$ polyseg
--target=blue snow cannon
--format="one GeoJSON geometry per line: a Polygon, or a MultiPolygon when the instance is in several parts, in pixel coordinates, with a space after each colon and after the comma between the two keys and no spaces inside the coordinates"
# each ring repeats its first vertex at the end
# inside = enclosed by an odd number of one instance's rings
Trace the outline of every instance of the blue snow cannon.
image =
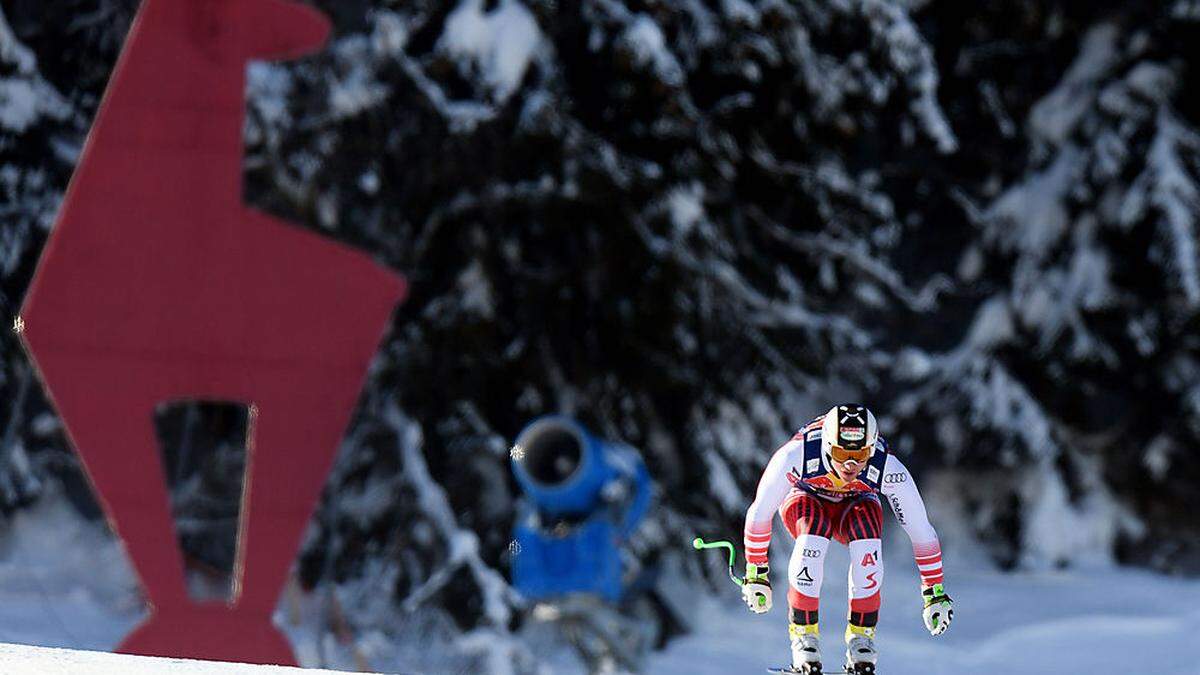
{"type": "Polygon", "coordinates": [[[512,451],[513,472],[525,495],[517,512],[511,573],[515,588],[529,599],[540,600],[573,593],[592,593],[615,603],[621,599],[623,588],[619,546],[634,530],[648,511],[651,495],[649,475],[637,451],[629,446],[596,438],[575,420],[560,415],[538,418],[519,433],[512,451]]]}

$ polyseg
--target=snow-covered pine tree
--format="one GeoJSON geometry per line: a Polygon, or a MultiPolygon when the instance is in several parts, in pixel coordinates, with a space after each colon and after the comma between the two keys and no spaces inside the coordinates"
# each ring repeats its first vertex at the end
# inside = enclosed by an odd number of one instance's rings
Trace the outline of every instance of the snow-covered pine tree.
{"type": "MultiPolygon", "coordinates": [[[[398,317],[395,338],[379,361],[369,397],[380,396],[380,409],[365,408],[361,426],[381,429],[372,442],[349,445],[323,520],[305,559],[311,575],[331,567],[339,578],[362,571],[364,546],[385,549],[414,521],[429,519],[405,499],[373,506],[364,516],[362,495],[386,484],[407,485],[380,414],[394,401],[421,429],[423,457],[489,566],[501,568],[511,528],[513,488],[507,470],[509,440],[530,417],[552,410],[576,414],[596,430],[643,448],[669,505],[636,544],[645,563],[689,540],[692,531],[733,528],[770,448],[835,393],[848,396],[878,386],[874,365],[887,361],[875,348],[897,304],[909,315],[930,315],[949,282],[939,275],[913,290],[889,261],[905,230],[883,186],[883,168],[867,160],[874,145],[907,136],[907,145],[930,155],[952,152],[958,143],[937,103],[933,54],[903,9],[887,3],[752,3],[466,3],[398,3],[369,12],[363,30],[339,37],[327,54],[303,66],[261,66],[251,78],[250,192],[260,204],[377,252],[414,281],[412,298],[398,317]]],[[[437,537],[407,545],[414,564],[394,577],[399,598],[428,595],[426,582],[453,552],[453,540],[437,537]]],[[[439,596],[465,626],[496,616],[482,610],[479,575],[453,574],[439,596]]]]}
{"type": "Polygon", "coordinates": [[[51,7],[20,1],[0,4],[0,295],[0,398],[4,403],[0,408],[0,513],[40,496],[44,478],[52,473],[78,489],[84,509],[94,513],[74,455],[70,452],[20,347],[16,332],[17,312],[79,152],[98,99],[132,11],[132,3],[118,0],[97,2],[62,2],[51,7]]]}
{"type": "MultiPolygon", "coordinates": [[[[958,55],[948,93],[968,83],[977,89],[976,106],[993,119],[991,126],[974,119],[972,137],[986,157],[1020,141],[1011,159],[975,169],[978,179],[949,186],[977,234],[962,251],[957,275],[963,297],[975,296],[975,315],[957,341],[933,351],[918,346],[905,350],[897,373],[911,384],[896,400],[899,419],[928,419],[928,426],[906,425],[917,446],[941,448],[944,461],[989,474],[985,496],[966,496],[967,508],[1002,561],[1063,564],[1114,555],[1168,570],[1195,569],[1198,551],[1176,537],[1183,526],[1175,516],[1200,506],[1186,485],[1200,476],[1200,466],[1181,457],[1181,449],[1197,441],[1194,384],[1197,283],[1197,210],[1200,206],[1196,107],[1185,91],[1197,65],[1183,43],[1196,37],[1196,24],[1161,4],[1081,10],[1067,5],[1045,7],[1013,25],[997,16],[966,24],[976,44],[958,55]],[[1011,65],[1022,56],[1008,47],[1016,40],[1063,62],[1056,79],[1037,88],[1018,87],[1011,65]]],[[[966,100],[947,103],[948,107],[968,111],[966,100]]]]}

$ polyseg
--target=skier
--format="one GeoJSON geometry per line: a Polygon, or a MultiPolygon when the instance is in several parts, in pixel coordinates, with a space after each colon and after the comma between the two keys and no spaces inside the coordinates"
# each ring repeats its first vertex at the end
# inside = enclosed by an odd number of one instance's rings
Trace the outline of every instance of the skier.
{"type": "Polygon", "coordinates": [[[742,593],[752,612],[764,613],[770,609],[772,597],[768,571],[768,551],[774,514],[777,510],[795,542],[788,568],[789,631],[792,657],[791,672],[813,675],[822,673],[819,650],[818,609],[825,557],[831,538],[848,546],[850,555],[848,624],[844,635],[847,646],[845,671],[858,675],[874,674],[877,653],[874,641],[884,573],[881,544],[882,512],[879,495],[886,496],[897,519],[910,538],[922,582],[924,626],[935,636],[945,631],[953,617],[952,602],[943,589],[942,550],[912,476],[879,435],[875,416],[861,404],[838,405],[811,422],[774,453],[762,476],[745,521],[744,542],[747,567],[742,593]]]}

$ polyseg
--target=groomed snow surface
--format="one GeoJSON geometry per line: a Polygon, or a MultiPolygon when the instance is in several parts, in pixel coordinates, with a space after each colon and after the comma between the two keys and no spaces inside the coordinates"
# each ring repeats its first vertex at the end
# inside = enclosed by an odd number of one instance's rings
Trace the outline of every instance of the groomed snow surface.
{"type": "MultiPolygon", "coordinates": [[[[1200,581],[1167,577],[1139,570],[1100,565],[1056,571],[1001,573],[967,551],[946,551],[947,589],[957,603],[954,623],[946,634],[933,639],[922,627],[916,572],[902,531],[888,527],[885,550],[886,576],[879,639],[881,675],[1038,675],[1144,673],[1159,675],[1194,675],[1200,671],[1200,642],[1191,633],[1200,620],[1200,581]]],[[[141,619],[142,611],[124,555],[95,525],[79,520],[62,501],[50,500],[0,523],[0,643],[108,651],[141,619]]],[[[787,541],[773,551],[776,606],[768,615],[753,615],[739,601],[731,583],[722,595],[696,591],[679,601],[693,621],[693,632],[651,655],[644,670],[652,675],[755,674],[788,661],[784,568],[787,541]]],[[[88,675],[174,673],[281,675],[291,670],[0,646],[0,675],[88,675]]],[[[822,608],[823,654],[828,667],[841,665],[848,557],[843,547],[833,545],[827,562],[822,608]]],[[[405,658],[374,661],[374,668],[409,674],[462,672],[429,667],[430,659],[405,658]]],[[[285,626],[304,664],[318,663],[310,632],[285,626]]],[[[561,663],[552,669],[555,675],[570,671],[561,663]]]]}
{"type": "Polygon", "coordinates": [[[274,666],[264,666],[120,655],[97,652],[0,644],[0,671],[7,675],[101,675],[112,673],[123,675],[294,675],[335,674],[343,671],[313,670],[274,666]]]}
{"type": "MultiPolygon", "coordinates": [[[[1142,673],[1157,675],[1194,675],[1200,672],[1200,640],[1193,634],[1200,619],[1200,581],[1171,578],[1138,570],[1116,567],[1009,573],[977,569],[983,565],[946,555],[947,591],[955,600],[955,618],[950,630],[935,639],[923,628],[917,578],[911,555],[898,546],[894,535],[886,553],[887,575],[878,637],[879,675],[1051,675],[1142,673]]],[[[651,659],[650,675],[757,673],[789,663],[785,591],[777,589],[774,609],[766,615],[754,616],[743,605],[716,601],[700,605],[696,633],[675,641],[651,659]]],[[[822,594],[822,654],[826,669],[835,670],[845,657],[841,634],[845,627],[847,554],[844,547],[831,546],[822,594]]],[[[772,573],[775,588],[783,588],[783,576],[772,573]]]]}

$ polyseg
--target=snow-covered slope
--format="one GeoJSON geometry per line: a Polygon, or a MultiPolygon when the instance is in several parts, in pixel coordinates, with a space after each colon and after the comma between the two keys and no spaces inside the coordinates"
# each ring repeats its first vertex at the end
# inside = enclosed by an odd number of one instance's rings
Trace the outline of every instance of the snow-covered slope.
{"type": "MultiPolygon", "coordinates": [[[[948,634],[932,639],[921,626],[917,577],[904,535],[889,521],[885,557],[887,568],[879,639],[882,675],[986,675],[1088,673],[1108,674],[1136,669],[1162,675],[1192,675],[1200,658],[1200,646],[1189,634],[1200,619],[1200,582],[1102,564],[1084,564],[1067,571],[1046,570],[1006,573],[995,572],[983,553],[968,547],[947,549],[947,588],[956,601],[956,619],[948,634]]],[[[103,535],[98,525],[81,521],[62,500],[47,500],[0,525],[0,642],[95,650],[112,649],[143,615],[136,583],[117,542],[103,535]]],[[[652,653],[644,671],[651,675],[757,673],[788,658],[784,580],[776,571],[779,605],[766,616],[753,616],[737,600],[733,585],[716,594],[681,578],[671,594],[692,621],[692,634],[671,641],[663,652],[652,653]]],[[[358,644],[369,668],[384,673],[478,673],[434,635],[393,625],[392,630],[362,637],[358,644]]],[[[162,672],[163,662],[57,650],[32,650],[0,645],[0,675],[118,672],[127,675],[162,672]]],[[[827,563],[823,601],[824,657],[832,665],[841,660],[840,634],[844,624],[846,551],[835,545],[827,563]]],[[[281,619],[303,664],[353,668],[354,663],[329,650],[322,657],[313,625],[295,626],[281,619]]],[[[273,673],[288,669],[232,668],[167,660],[171,673],[273,673]]],[[[551,664],[543,673],[583,673],[577,660],[543,657],[551,664]]],[[[478,635],[479,646],[505,658],[496,639],[478,635]]],[[[787,538],[781,536],[772,558],[779,564],[786,560],[787,538]]],[[[719,565],[722,561],[688,550],[705,563],[719,565]]]]}
{"type": "MultiPolygon", "coordinates": [[[[1062,675],[1066,673],[1097,673],[1144,672],[1159,675],[1194,675],[1200,658],[1200,646],[1190,633],[1200,619],[1200,581],[1171,578],[1121,567],[1018,573],[971,571],[972,562],[947,557],[947,589],[956,602],[954,623],[947,633],[934,639],[922,628],[917,577],[903,551],[895,548],[890,553],[879,632],[879,672],[883,675],[1062,675]]],[[[649,675],[762,673],[766,667],[783,665],[789,661],[786,602],[779,603],[766,616],[754,616],[731,597],[727,602],[702,602],[697,609],[697,633],[672,643],[651,659],[649,675]]],[[[822,652],[827,666],[840,666],[844,651],[841,639],[845,618],[847,556],[844,547],[834,546],[828,559],[822,597],[822,652]]],[[[778,576],[777,588],[786,582],[778,576]]]]}
{"type": "Polygon", "coordinates": [[[184,674],[189,675],[295,675],[302,673],[308,675],[331,674],[344,671],[310,670],[276,666],[266,666],[121,655],[106,653],[0,644],[0,671],[8,675],[105,675],[109,674],[136,675],[184,674]]]}

